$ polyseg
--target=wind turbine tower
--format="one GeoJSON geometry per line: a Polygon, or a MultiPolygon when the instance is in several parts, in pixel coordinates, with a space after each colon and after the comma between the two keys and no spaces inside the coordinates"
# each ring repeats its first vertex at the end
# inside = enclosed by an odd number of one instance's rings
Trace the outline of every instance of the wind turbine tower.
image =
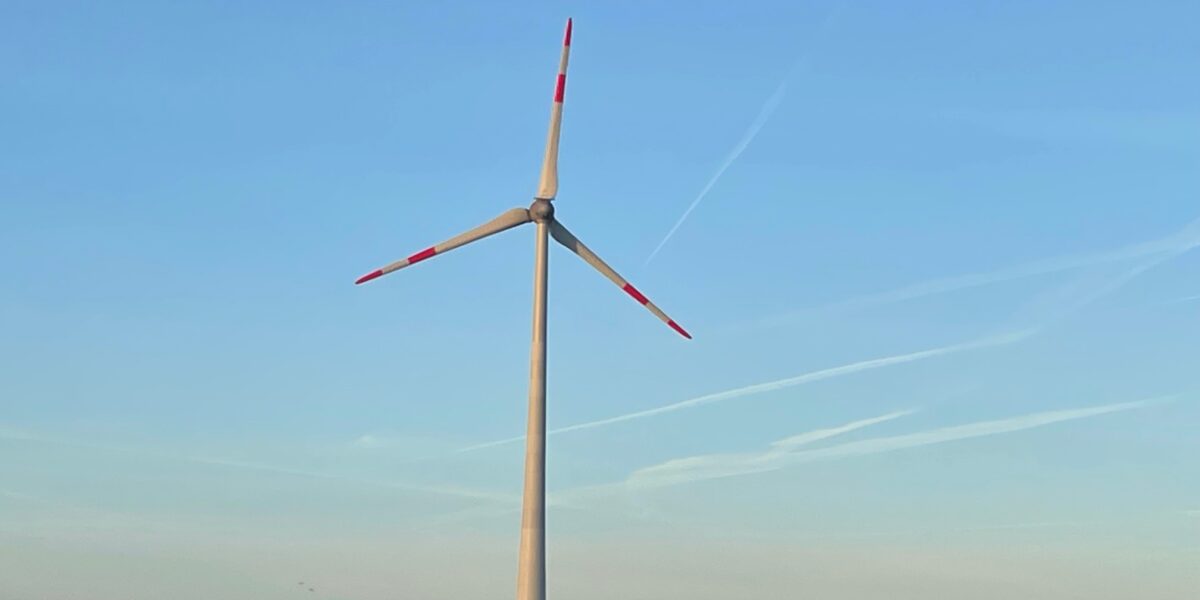
{"type": "Polygon", "coordinates": [[[516,600],[545,600],[545,451],[546,429],[546,339],[548,239],[552,238],[577,255],[624,291],[679,334],[691,340],[687,332],[581,242],[556,219],[553,202],[558,191],[557,160],[567,71],[573,23],[568,18],[556,82],[544,158],[537,192],[530,207],[510,209],[489,222],[360,277],[355,284],[361,284],[497,233],[531,222],[535,224],[535,255],[533,299],[533,324],[522,517],[516,600]]]}

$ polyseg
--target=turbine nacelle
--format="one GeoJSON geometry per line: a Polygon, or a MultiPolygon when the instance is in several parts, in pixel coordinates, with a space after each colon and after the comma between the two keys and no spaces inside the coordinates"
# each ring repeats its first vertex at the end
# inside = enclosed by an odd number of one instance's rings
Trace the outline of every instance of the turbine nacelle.
{"type": "Polygon", "coordinates": [[[528,210],[531,219],[535,222],[547,222],[553,219],[555,210],[551,201],[546,199],[539,199],[534,200],[528,210]]]}

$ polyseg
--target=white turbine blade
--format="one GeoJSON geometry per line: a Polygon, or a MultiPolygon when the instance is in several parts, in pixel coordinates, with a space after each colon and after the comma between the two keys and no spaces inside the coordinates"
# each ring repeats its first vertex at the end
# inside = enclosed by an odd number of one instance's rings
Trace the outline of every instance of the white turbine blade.
{"type": "Polygon", "coordinates": [[[528,210],[524,208],[513,208],[487,223],[433,246],[360,277],[355,283],[361,284],[376,278],[472,242],[531,221],[528,210]]]}
{"type": "Polygon", "coordinates": [[[557,168],[558,152],[566,78],[572,31],[572,20],[568,19],[564,36],[563,46],[556,83],[549,128],[543,164],[536,197],[540,199],[551,200],[555,198],[558,189],[557,168]]]}
{"type": "Polygon", "coordinates": [[[558,242],[576,254],[627,293],[670,327],[686,338],[691,340],[692,336],[649,300],[574,236],[560,223],[556,219],[549,222],[551,236],[558,242]]]}

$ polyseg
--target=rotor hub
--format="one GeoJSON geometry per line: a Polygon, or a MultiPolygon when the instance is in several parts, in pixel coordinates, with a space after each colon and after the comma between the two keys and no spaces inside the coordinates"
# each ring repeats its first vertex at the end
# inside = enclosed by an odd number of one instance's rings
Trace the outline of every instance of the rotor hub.
{"type": "Polygon", "coordinates": [[[554,208],[552,203],[548,200],[539,198],[534,200],[529,209],[529,214],[533,221],[538,222],[545,222],[551,220],[554,215],[554,208]]]}

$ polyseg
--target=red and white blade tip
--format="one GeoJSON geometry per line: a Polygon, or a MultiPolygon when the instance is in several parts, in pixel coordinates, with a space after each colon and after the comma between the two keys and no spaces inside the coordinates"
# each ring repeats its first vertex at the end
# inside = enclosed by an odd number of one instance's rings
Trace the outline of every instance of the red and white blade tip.
{"type": "Polygon", "coordinates": [[[355,281],[355,284],[358,285],[369,281],[379,277],[385,273],[380,269],[364,275],[355,281]]]}
{"type": "Polygon", "coordinates": [[[564,46],[570,46],[571,41],[572,29],[572,19],[568,18],[565,31],[564,38],[564,46]]]}
{"type": "Polygon", "coordinates": [[[670,319],[667,323],[670,327],[684,337],[690,340],[692,336],[674,321],[670,319]]]}
{"type": "Polygon", "coordinates": [[[668,326],[681,335],[688,339],[692,339],[691,335],[674,321],[670,319],[664,314],[650,303],[649,299],[630,283],[626,282],[622,289],[642,305],[652,307],[652,312],[657,311],[655,314],[665,321],[668,326]]]}

